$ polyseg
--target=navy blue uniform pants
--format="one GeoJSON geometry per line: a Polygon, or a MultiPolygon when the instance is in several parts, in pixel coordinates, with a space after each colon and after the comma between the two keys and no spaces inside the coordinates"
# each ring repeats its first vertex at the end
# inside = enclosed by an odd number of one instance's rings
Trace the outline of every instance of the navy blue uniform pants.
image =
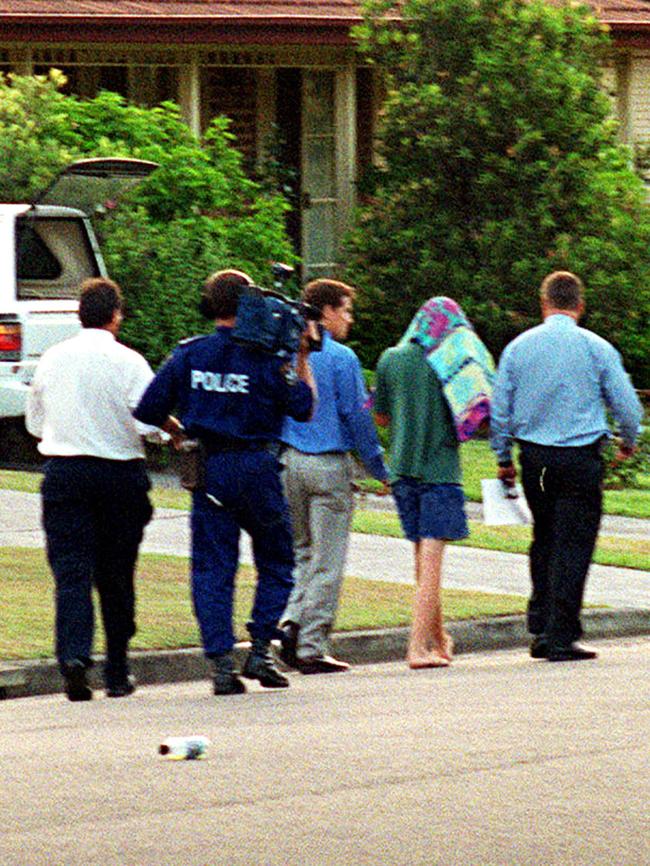
{"type": "Polygon", "coordinates": [[[234,587],[239,558],[240,530],[245,530],[251,537],[257,575],[257,585],[250,621],[247,625],[251,637],[269,641],[276,636],[278,621],[284,610],[293,585],[292,575],[294,563],[290,518],[280,482],[280,466],[276,458],[265,450],[253,451],[228,451],[211,454],[206,458],[206,484],[204,490],[194,491],[191,521],[192,535],[192,588],[194,608],[199,623],[205,654],[210,658],[229,652],[235,643],[232,621],[234,587]]]}
{"type": "Polygon", "coordinates": [[[584,447],[548,447],[522,442],[520,454],[523,488],[533,516],[533,538],[530,550],[530,566],[532,591],[528,607],[528,629],[533,634],[546,636],[550,647],[566,647],[581,636],[580,612],[587,575],[597,537],[602,511],[602,489],[603,465],[598,444],[584,447]]]}
{"type": "Polygon", "coordinates": [[[47,542],[47,555],[56,582],[56,654],[62,670],[66,662],[79,658],[90,665],[94,628],[92,589],[94,583],[98,592],[106,640],[105,680],[108,686],[121,682],[128,673],[126,655],[129,641],[135,632],[134,573],[138,550],[145,526],[151,518],[152,510],[147,493],[150,486],[143,460],[117,461],[88,457],[54,457],[46,463],[42,489],[43,521],[47,542]]]}

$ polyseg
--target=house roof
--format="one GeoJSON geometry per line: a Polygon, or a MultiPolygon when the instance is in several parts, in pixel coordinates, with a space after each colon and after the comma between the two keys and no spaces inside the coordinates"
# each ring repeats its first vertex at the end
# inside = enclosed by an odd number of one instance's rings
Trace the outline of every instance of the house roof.
{"type": "Polygon", "coordinates": [[[0,41],[52,40],[65,42],[95,41],[246,42],[256,41],[269,42],[350,44],[349,28],[360,21],[360,3],[353,0],[219,0],[0,0],[0,41]]]}
{"type": "Polygon", "coordinates": [[[591,4],[601,21],[608,24],[614,30],[636,28],[641,29],[650,28],[650,2],[646,0],[591,0],[591,4]]]}
{"type": "Polygon", "coordinates": [[[0,15],[14,17],[41,17],[49,15],[70,18],[81,16],[121,18],[125,17],[142,18],[161,18],[170,17],[178,20],[190,18],[239,19],[286,19],[331,20],[358,21],[360,17],[360,3],[355,0],[258,0],[67,0],[63,3],[59,0],[0,0],[0,15]]]}
{"type": "MultiPolygon", "coordinates": [[[[227,0],[0,0],[0,41],[54,40],[63,42],[94,41],[248,42],[255,41],[268,42],[350,44],[349,28],[361,20],[360,0],[227,0]]],[[[610,26],[615,36],[624,33],[650,33],[650,0],[590,0],[600,19],[610,26]]]]}

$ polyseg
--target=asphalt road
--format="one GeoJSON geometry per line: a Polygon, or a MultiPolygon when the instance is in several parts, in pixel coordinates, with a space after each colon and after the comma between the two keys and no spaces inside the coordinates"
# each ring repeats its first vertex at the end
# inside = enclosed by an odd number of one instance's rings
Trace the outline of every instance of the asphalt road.
{"type": "Polygon", "coordinates": [[[411,672],[403,664],[369,665],[330,678],[292,675],[292,688],[282,692],[252,690],[245,696],[214,698],[207,682],[140,689],[133,697],[118,701],[101,697],[89,704],[71,704],[57,696],[0,702],[0,863],[4,866],[238,866],[456,866],[644,866],[650,862],[650,778],[648,756],[650,737],[650,639],[602,644],[598,661],[555,665],[530,660],[521,650],[477,655],[457,660],[450,669],[411,672]],[[167,735],[204,734],[212,741],[205,761],[169,762],[157,755],[157,745],[167,735]]]}

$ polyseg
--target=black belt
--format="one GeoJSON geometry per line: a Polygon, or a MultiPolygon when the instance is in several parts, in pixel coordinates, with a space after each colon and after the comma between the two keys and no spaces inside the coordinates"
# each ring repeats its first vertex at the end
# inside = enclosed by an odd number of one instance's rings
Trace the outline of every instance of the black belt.
{"type": "Polygon", "coordinates": [[[132,467],[145,466],[145,458],[136,458],[124,459],[101,457],[94,455],[44,455],[47,461],[83,462],[106,463],[117,466],[132,467]]]}
{"type": "Polygon", "coordinates": [[[251,440],[214,436],[209,437],[201,436],[200,438],[207,454],[215,454],[227,452],[249,452],[262,451],[268,449],[268,442],[260,440],[251,440]]]}
{"type": "Polygon", "coordinates": [[[526,440],[517,439],[516,441],[523,450],[536,450],[559,453],[560,452],[592,452],[600,455],[607,444],[608,440],[608,436],[603,436],[593,442],[580,446],[568,446],[544,445],[526,440]]]}

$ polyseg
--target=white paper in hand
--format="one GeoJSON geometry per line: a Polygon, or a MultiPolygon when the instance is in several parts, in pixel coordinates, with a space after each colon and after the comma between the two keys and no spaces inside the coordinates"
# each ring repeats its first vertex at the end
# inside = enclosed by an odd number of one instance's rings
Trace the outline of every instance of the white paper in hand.
{"type": "Polygon", "coordinates": [[[506,497],[506,488],[499,479],[481,479],[484,525],[527,525],[532,523],[532,517],[521,487],[518,483],[515,488],[518,494],[516,498],[506,497]]]}

